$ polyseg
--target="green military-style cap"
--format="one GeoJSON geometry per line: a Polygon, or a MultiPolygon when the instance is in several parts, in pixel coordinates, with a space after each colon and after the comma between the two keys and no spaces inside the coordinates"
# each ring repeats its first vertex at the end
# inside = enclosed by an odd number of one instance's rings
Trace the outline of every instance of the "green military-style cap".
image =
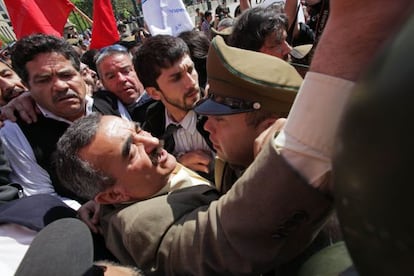
{"type": "Polygon", "coordinates": [[[298,90],[302,82],[302,78],[297,72],[294,67],[281,59],[261,53],[232,47],[226,45],[222,37],[218,36],[213,39],[210,47],[207,60],[207,71],[209,87],[209,97],[199,102],[195,109],[196,112],[203,115],[227,115],[262,110],[278,113],[282,116],[286,116],[292,105],[298,90]]]}

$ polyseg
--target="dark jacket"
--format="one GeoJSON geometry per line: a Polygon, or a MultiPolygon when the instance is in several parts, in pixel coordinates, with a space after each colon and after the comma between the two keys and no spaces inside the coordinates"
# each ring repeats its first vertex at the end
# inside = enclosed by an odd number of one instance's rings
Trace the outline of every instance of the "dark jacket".
{"type": "Polygon", "coordinates": [[[11,170],[7,157],[4,152],[3,145],[1,139],[0,140],[0,204],[7,202],[14,199],[17,199],[19,195],[19,190],[21,190],[21,186],[19,184],[15,183],[11,183],[9,177],[11,170]]]}
{"type": "MultiPolygon", "coordinates": [[[[100,90],[93,95],[94,102],[93,106],[93,110],[100,113],[104,115],[110,115],[121,116],[118,107],[118,97],[111,92],[106,90],[100,90]]],[[[142,124],[145,120],[145,116],[147,107],[155,101],[145,93],[138,102],[128,106],[124,105],[127,110],[133,121],[138,122],[142,124]]]]}
{"type": "Polygon", "coordinates": [[[83,200],[78,197],[72,192],[65,188],[59,181],[52,162],[52,155],[56,148],[57,142],[69,126],[68,123],[44,117],[43,115],[38,115],[38,119],[36,123],[28,124],[20,119],[17,122],[33,150],[37,163],[48,172],[55,190],[59,195],[74,199],[83,202],[83,200]]]}

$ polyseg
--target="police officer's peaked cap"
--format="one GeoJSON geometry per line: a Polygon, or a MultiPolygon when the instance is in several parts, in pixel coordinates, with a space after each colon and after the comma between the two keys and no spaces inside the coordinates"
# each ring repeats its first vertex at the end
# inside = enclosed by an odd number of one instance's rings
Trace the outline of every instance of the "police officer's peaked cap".
{"type": "Polygon", "coordinates": [[[262,53],[231,47],[226,45],[222,37],[219,36],[213,39],[209,51],[207,61],[207,71],[209,87],[209,95],[208,99],[202,100],[194,110],[200,114],[207,115],[225,115],[249,112],[256,110],[264,110],[280,114],[280,116],[286,116],[292,105],[298,90],[302,82],[302,78],[292,66],[281,59],[262,53]]]}

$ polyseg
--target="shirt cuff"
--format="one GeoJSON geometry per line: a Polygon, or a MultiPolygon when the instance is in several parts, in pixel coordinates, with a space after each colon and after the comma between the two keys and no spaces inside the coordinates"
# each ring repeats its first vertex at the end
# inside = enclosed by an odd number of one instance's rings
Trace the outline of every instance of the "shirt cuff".
{"type": "Polygon", "coordinates": [[[354,85],[354,82],[326,75],[313,72],[308,72],[305,77],[304,81],[288,117],[286,124],[283,130],[277,137],[275,141],[276,145],[280,150],[282,155],[293,167],[299,171],[312,186],[318,189],[321,184],[326,182],[324,178],[331,169],[331,160],[336,132],[344,111],[354,85]]]}

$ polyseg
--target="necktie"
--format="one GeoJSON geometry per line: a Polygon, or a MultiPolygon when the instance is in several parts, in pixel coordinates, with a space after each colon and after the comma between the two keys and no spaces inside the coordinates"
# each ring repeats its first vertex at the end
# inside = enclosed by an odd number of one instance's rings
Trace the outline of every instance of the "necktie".
{"type": "Polygon", "coordinates": [[[164,140],[164,147],[166,151],[172,154],[174,150],[175,146],[175,142],[173,136],[174,132],[176,132],[180,127],[181,129],[181,125],[171,124],[169,124],[166,129],[161,139],[164,140]]]}

